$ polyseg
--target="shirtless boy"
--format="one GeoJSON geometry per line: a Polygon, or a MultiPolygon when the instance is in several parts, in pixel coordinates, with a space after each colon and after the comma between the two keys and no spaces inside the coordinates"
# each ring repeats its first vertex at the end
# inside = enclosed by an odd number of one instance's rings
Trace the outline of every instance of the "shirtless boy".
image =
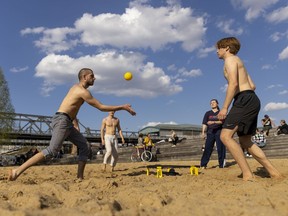
{"type": "Polygon", "coordinates": [[[255,134],[256,131],[258,114],[260,109],[260,101],[254,91],[256,87],[246,70],[243,63],[240,58],[236,55],[240,49],[240,43],[235,37],[231,37],[227,38],[224,38],[218,41],[216,45],[218,58],[224,60],[224,76],[227,80],[228,84],[225,100],[223,106],[218,115],[218,119],[225,119],[220,137],[223,143],[232,155],[242,171],[243,180],[250,180],[253,178],[253,174],[243,154],[242,148],[247,149],[252,156],[267,170],[271,177],[280,177],[281,175],[278,171],[267,158],[262,150],[257,145],[252,143],[251,136],[255,134]],[[237,132],[238,133],[240,145],[233,139],[233,135],[237,132]],[[228,109],[234,98],[232,107],[228,114],[228,109]]]}
{"type": "Polygon", "coordinates": [[[132,115],[136,115],[130,104],[127,104],[116,106],[105,105],[93,97],[87,89],[88,87],[93,85],[95,80],[94,74],[92,70],[88,68],[83,68],[78,72],[79,83],[72,86],[63,100],[58,110],[53,117],[51,125],[53,130],[52,131],[52,135],[50,143],[48,147],[42,151],[38,153],[28,160],[18,168],[10,170],[8,180],[13,181],[17,179],[25,170],[34,165],[47,158],[55,156],[61,148],[65,139],[69,140],[77,146],[79,150],[79,156],[77,178],[81,181],[84,177],[84,171],[89,152],[89,145],[83,135],[74,127],[72,122],[76,117],[79,110],[83,103],[86,102],[90,105],[100,110],[105,112],[110,111],[125,110],[132,115]]]}
{"type": "Polygon", "coordinates": [[[111,167],[111,171],[113,172],[117,162],[118,158],[118,140],[116,134],[116,129],[117,129],[120,136],[123,144],[125,143],[125,142],[121,128],[120,124],[120,120],[114,116],[115,111],[110,111],[108,117],[107,117],[102,120],[101,131],[101,136],[102,144],[105,145],[106,152],[104,157],[103,164],[103,171],[106,171],[106,165],[108,161],[108,160],[111,156],[111,164],[110,162],[111,167]]]}

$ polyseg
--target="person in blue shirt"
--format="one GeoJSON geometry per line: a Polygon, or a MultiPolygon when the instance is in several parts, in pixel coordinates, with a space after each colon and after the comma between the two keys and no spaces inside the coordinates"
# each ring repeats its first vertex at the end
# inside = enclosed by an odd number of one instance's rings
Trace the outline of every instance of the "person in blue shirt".
{"type": "Polygon", "coordinates": [[[218,103],[217,99],[212,99],[210,102],[211,110],[207,111],[204,116],[202,123],[202,138],[206,140],[205,143],[204,151],[202,156],[200,166],[206,168],[212,154],[215,142],[216,142],[218,157],[219,167],[223,169],[225,165],[226,149],[222,142],[220,138],[220,135],[222,127],[222,121],[218,119],[217,114],[218,116],[219,110],[218,103]]]}

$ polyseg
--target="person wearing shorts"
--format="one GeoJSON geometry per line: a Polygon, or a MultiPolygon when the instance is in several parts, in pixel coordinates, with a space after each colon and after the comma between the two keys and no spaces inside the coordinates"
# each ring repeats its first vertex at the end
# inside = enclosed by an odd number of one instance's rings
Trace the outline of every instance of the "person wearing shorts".
{"type": "Polygon", "coordinates": [[[234,129],[237,125],[238,127],[237,134],[238,136],[249,135],[254,135],[256,132],[258,116],[259,110],[260,112],[260,107],[261,107],[259,98],[257,96],[254,91],[250,90],[246,90],[237,94],[234,98],[233,104],[231,109],[225,120],[224,125],[223,123],[223,128],[232,129],[234,129]]]}
{"type": "Polygon", "coordinates": [[[224,76],[226,79],[228,84],[225,99],[222,108],[218,114],[218,118],[224,121],[220,137],[223,143],[231,154],[239,166],[242,172],[242,178],[246,181],[253,179],[254,177],[245,157],[242,149],[248,149],[249,153],[267,170],[271,177],[281,177],[281,175],[278,171],[267,158],[263,151],[255,144],[251,141],[252,135],[254,135],[256,131],[258,114],[260,109],[260,101],[254,91],[256,87],[245,67],[241,59],[236,55],[240,49],[241,45],[238,39],[234,37],[220,39],[216,44],[218,58],[224,60],[224,76]],[[234,138],[234,133],[238,134],[240,146],[234,138]],[[233,100],[232,108],[228,114],[228,110],[232,102],[233,100]]]}

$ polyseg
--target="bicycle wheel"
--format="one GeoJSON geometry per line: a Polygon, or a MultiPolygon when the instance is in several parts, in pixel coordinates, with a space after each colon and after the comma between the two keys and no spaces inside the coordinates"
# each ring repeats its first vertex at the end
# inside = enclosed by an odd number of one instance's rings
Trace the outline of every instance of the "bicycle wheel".
{"type": "Polygon", "coordinates": [[[133,151],[131,155],[131,161],[134,162],[140,161],[140,157],[138,155],[137,151],[133,151]]]}
{"type": "Polygon", "coordinates": [[[153,156],[151,152],[149,151],[145,151],[141,154],[141,158],[143,161],[150,162],[151,161],[153,156]]]}

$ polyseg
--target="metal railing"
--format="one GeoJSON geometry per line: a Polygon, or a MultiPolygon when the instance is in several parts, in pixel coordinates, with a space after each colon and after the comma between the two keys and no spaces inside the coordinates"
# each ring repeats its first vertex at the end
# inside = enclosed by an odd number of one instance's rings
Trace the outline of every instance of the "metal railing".
{"type": "MultiPolygon", "coordinates": [[[[0,112],[0,131],[1,139],[8,139],[15,141],[16,140],[27,140],[25,142],[35,142],[35,140],[50,140],[52,132],[51,122],[52,120],[52,116],[33,115],[29,114],[14,113],[0,112]],[[3,138],[4,133],[6,136],[3,138]]],[[[79,122],[80,131],[87,140],[100,142],[99,141],[101,138],[100,130],[92,129],[86,126],[80,121],[79,122]]],[[[124,138],[131,142],[135,142],[138,138],[138,132],[130,131],[122,131],[124,138]]]]}

